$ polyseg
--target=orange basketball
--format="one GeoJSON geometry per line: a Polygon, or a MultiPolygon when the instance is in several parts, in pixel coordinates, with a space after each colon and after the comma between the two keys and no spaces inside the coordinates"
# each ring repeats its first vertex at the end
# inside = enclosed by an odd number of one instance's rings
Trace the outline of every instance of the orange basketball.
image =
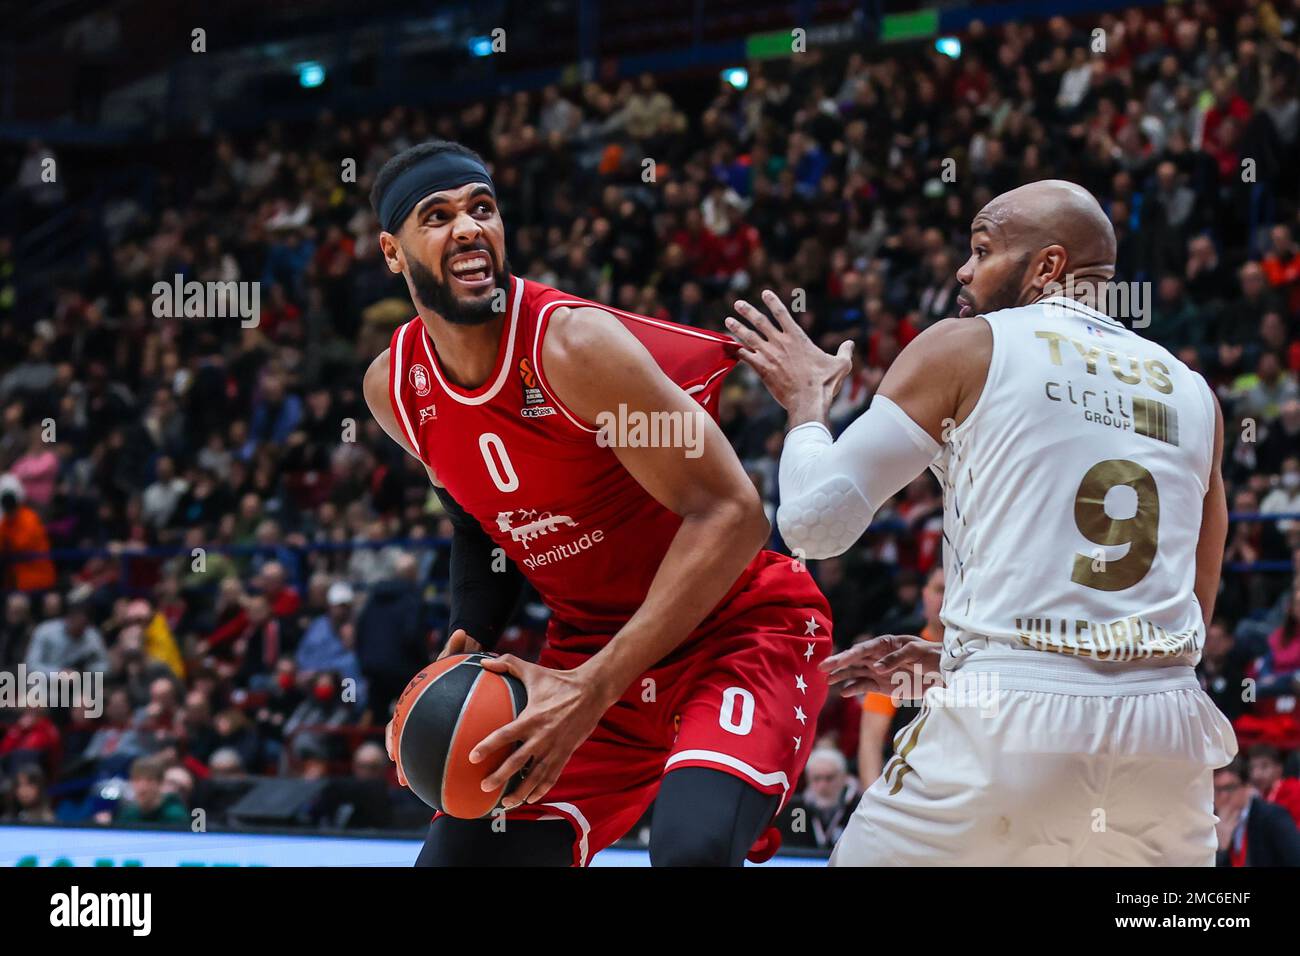
{"type": "Polygon", "coordinates": [[[459,818],[477,818],[489,815],[518,780],[518,775],[496,791],[484,792],[480,783],[504,762],[512,748],[504,747],[477,765],[467,759],[472,748],[494,731],[512,721],[526,704],[526,690],[518,678],[482,669],[483,654],[452,655],[426,667],[411,680],[398,699],[393,720],[392,746],[395,759],[411,790],[433,808],[459,818]]]}

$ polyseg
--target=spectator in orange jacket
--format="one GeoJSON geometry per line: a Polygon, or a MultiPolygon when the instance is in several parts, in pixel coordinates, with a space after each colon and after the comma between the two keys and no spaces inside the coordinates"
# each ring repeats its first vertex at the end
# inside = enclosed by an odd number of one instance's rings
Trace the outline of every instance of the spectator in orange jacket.
{"type": "Polygon", "coordinates": [[[50,551],[48,535],[40,518],[34,510],[22,503],[13,489],[7,489],[0,494],[0,557],[5,558],[4,581],[6,589],[22,591],[38,591],[52,588],[55,584],[55,571],[53,563],[47,558],[36,558],[25,560],[7,560],[9,554],[25,552],[46,552],[50,551]]]}

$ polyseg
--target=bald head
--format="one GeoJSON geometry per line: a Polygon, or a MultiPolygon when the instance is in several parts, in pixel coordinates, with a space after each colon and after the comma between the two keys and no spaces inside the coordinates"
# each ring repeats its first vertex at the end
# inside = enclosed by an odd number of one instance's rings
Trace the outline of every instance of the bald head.
{"type": "Polygon", "coordinates": [[[1117,243],[1112,223],[1095,198],[1080,185],[1061,180],[1045,180],[1024,185],[997,196],[981,209],[971,224],[972,257],[956,274],[964,288],[958,299],[963,315],[1026,304],[1069,284],[1078,289],[1089,289],[1114,278],[1117,243]]]}
{"type": "Polygon", "coordinates": [[[997,196],[978,213],[972,225],[973,230],[985,224],[991,229],[1001,230],[1005,241],[1029,254],[1049,245],[1061,245],[1068,258],[1067,270],[1077,275],[1086,272],[1091,275],[1098,270],[1106,270],[1105,279],[1113,275],[1116,255],[1116,240],[1112,224],[1095,197],[1082,187],[1064,180],[1045,180],[1024,185],[997,196]]]}

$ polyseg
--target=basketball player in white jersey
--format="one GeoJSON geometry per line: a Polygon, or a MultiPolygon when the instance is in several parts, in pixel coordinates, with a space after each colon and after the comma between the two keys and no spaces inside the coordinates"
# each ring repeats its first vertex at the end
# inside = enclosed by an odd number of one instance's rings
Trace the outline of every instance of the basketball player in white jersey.
{"type": "Polygon", "coordinates": [[[890,367],[870,408],[833,441],[825,425],[828,406],[849,368],[850,342],[832,356],[812,345],[773,293],[763,294],[771,318],[745,302],[735,307],[754,327],[727,320],[749,361],[790,416],[779,472],[781,533],[794,552],[813,559],[839,554],[857,541],[878,509],[928,466],[945,490],[943,651],[913,637],[877,637],[823,663],[846,694],[871,690],[924,699],[920,713],[895,739],[895,755],[865,795],[833,853],[831,865],[1213,865],[1216,843],[1211,772],[1236,754],[1234,733],[1192,676],[1216,594],[1228,524],[1220,467],[1223,419],[1207,383],[1167,351],[1089,305],[1113,277],[1116,243],[1110,222],[1092,195],[1071,183],[1050,180],[1021,187],[995,198],[972,221],[970,258],[958,272],[960,317],[939,322],[914,339],[890,367]]]}

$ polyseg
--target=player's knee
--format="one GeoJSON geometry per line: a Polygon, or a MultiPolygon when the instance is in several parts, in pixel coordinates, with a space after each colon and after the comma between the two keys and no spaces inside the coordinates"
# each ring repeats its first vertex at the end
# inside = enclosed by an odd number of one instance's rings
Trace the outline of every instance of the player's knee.
{"type": "Polygon", "coordinates": [[[566,821],[511,821],[503,828],[495,828],[489,820],[468,820],[441,815],[431,823],[422,849],[416,861],[416,867],[485,866],[569,866],[573,864],[573,830],[566,821]]]}
{"type": "Polygon", "coordinates": [[[479,856],[477,851],[484,836],[483,827],[475,825],[478,821],[465,821],[443,815],[437,818],[430,824],[425,841],[415,865],[419,867],[457,866],[472,865],[472,861],[479,856]]]}
{"type": "Polygon", "coordinates": [[[652,827],[649,851],[652,865],[658,867],[732,867],[741,865],[747,847],[736,847],[731,827],[717,825],[722,821],[702,816],[674,814],[662,819],[656,818],[652,827]]]}

